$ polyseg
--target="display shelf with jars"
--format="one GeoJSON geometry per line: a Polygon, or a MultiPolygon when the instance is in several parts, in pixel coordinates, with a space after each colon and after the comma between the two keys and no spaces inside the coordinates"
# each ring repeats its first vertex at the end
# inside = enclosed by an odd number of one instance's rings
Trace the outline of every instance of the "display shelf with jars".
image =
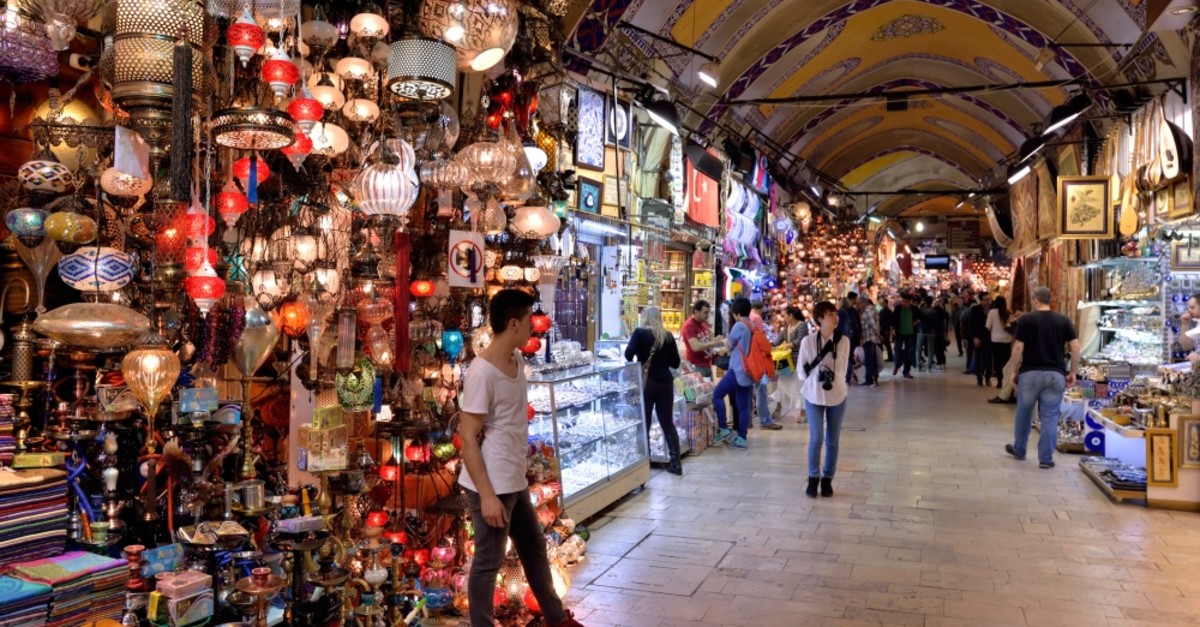
{"type": "Polygon", "coordinates": [[[530,378],[529,401],[534,412],[530,425],[531,437],[553,440],[560,468],[563,507],[575,520],[585,520],[644,483],[649,477],[649,462],[642,401],[641,367],[637,364],[600,363],[574,370],[546,375],[535,375],[530,378]]]}

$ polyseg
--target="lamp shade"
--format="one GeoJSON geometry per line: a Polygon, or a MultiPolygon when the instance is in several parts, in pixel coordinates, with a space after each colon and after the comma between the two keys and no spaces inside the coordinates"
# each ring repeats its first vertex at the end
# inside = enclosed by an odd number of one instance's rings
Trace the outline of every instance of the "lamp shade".
{"type": "Polygon", "coordinates": [[[281,149],[281,153],[285,155],[294,168],[299,169],[301,165],[312,151],[314,147],[314,143],[310,137],[303,133],[297,133],[295,137],[292,145],[281,149]]]}
{"type": "Polygon", "coordinates": [[[224,280],[218,277],[212,266],[205,259],[196,272],[184,280],[184,289],[196,304],[202,315],[206,315],[215,303],[224,295],[226,288],[224,280]]]}
{"type": "Polygon", "coordinates": [[[562,221],[548,207],[541,205],[533,205],[518,208],[508,227],[511,232],[518,237],[526,239],[541,240],[546,239],[558,232],[562,221]]]}
{"type": "Polygon", "coordinates": [[[248,199],[229,181],[223,188],[216,198],[217,211],[227,226],[233,227],[243,213],[249,209],[248,199]]]}
{"type": "Polygon", "coordinates": [[[59,275],[67,286],[80,291],[109,292],[120,289],[132,281],[135,264],[133,259],[130,255],[109,247],[93,247],[89,246],[60,259],[58,263],[59,275]]]}
{"type": "Polygon", "coordinates": [[[200,270],[201,266],[207,263],[211,266],[215,266],[218,261],[217,249],[204,246],[189,246],[185,252],[184,264],[185,270],[189,273],[194,273],[200,270]]]}
{"type": "MultiPolygon", "coordinates": [[[[115,68],[112,92],[114,100],[120,106],[128,108],[146,105],[158,107],[171,105],[176,81],[172,61],[173,49],[182,31],[186,34],[186,40],[193,49],[192,70],[193,101],[199,106],[205,85],[211,84],[205,71],[211,39],[206,32],[209,21],[206,15],[204,0],[123,0],[116,5],[115,31],[113,35],[115,68]]],[[[262,45],[260,28],[256,48],[262,45]]],[[[248,41],[245,46],[253,46],[255,41],[248,41]]]]}
{"type": "Polygon", "coordinates": [[[353,182],[352,188],[360,209],[366,216],[394,216],[406,221],[408,212],[416,200],[418,192],[411,170],[405,170],[400,165],[379,162],[369,165],[363,169],[353,182]]]}
{"type": "Polygon", "coordinates": [[[291,115],[300,131],[307,133],[312,130],[313,125],[323,117],[324,108],[320,101],[314,99],[311,92],[306,85],[300,93],[288,106],[287,111],[291,115]]]}
{"type": "Polygon", "coordinates": [[[263,63],[261,70],[261,77],[268,85],[276,97],[282,99],[299,78],[299,70],[293,62],[283,47],[276,47],[273,52],[270,59],[263,63]]]}
{"type": "Polygon", "coordinates": [[[457,76],[455,49],[441,40],[415,36],[405,36],[391,43],[388,61],[388,86],[393,93],[405,99],[419,101],[433,101],[445,99],[452,95],[457,76]]]}
{"type": "Polygon", "coordinates": [[[28,207],[11,210],[5,220],[5,224],[8,230],[19,237],[31,237],[40,238],[46,236],[45,220],[50,216],[45,210],[28,207]]]}
{"type": "Polygon", "coordinates": [[[645,110],[652,120],[660,126],[675,135],[679,135],[679,118],[678,113],[673,103],[668,100],[656,100],[644,105],[645,110]]]}
{"type": "Polygon", "coordinates": [[[384,37],[390,32],[390,27],[386,18],[376,13],[365,12],[355,15],[351,20],[349,26],[350,32],[354,35],[361,38],[371,38],[376,39],[384,37]]]}
{"type": "Polygon", "coordinates": [[[313,143],[311,154],[320,156],[333,157],[344,153],[349,147],[350,139],[346,131],[338,125],[323,122],[315,125],[309,136],[313,143]]]}
{"type": "Polygon", "coordinates": [[[457,56],[457,65],[460,70],[480,72],[487,70],[499,63],[511,48],[516,38],[518,30],[518,12],[515,0],[427,0],[421,4],[419,15],[420,29],[424,35],[441,40],[455,47],[457,56]]]}
{"type": "Polygon", "coordinates": [[[180,373],[180,361],[163,337],[151,331],[138,340],[138,345],[126,354],[121,363],[121,371],[126,384],[137,399],[147,411],[147,416],[154,416],[160,404],[170,393],[180,373]]]}
{"type": "Polygon", "coordinates": [[[241,61],[244,67],[248,62],[263,45],[265,41],[265,34],[262,28],[258,26],[250,12],[249,5],[246,5],[238,19],[226,30],[226,39],[235,54],[241,61]]]}
{"type": "Polygon", "coordinates": [[[468,146],[455,155],[455,160],[465,167],[468,173],[468,185],[474,185],[492,183],[497,183],[505,179],[515,166],[515,157],[499,143],[491,142],[477,142],[468,146]]]}
{"type": "Polygon", "coordinates": [[[349,81],[367,81],[373,76],[373,69],[369,61],[358,57],[344,57],[338,61],[334,68],[337,75],[343,79],[349,81]]]}
{"type": "Polygon", "coordinates": [[[296,124],[288,113],[280,110],[251,107],[235,107],[219,110],[214,113],[210,124],[213,132],[213,140],[218,144],[225,147],[247,150],[268,150],[282,148],[291,144],[295,133],[296,124]]]}

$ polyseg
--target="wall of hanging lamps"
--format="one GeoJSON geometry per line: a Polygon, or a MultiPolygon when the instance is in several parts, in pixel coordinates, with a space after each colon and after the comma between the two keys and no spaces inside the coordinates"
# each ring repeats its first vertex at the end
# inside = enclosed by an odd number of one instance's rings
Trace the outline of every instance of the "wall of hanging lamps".
{"type": "MultiPolygon", "coordinates": [[[[469,513],[454,485],[460,467],[456,407],[465,367],[490,340],[485,298],[504,286],[538,295],[535,333],[524,348],[535,366],[546,366],[556,344],[554,286],[568,260],[550,247],[568,225],[559,211],[571,85],[560,68],[565,38],[557,27],[568,6],[561,0],[406,0],[386,3],[283,0],[118,0],[105,4],[75,0],[12,0],[0,26],[0,79],[21,90],[55,88],[33,155],[19,170],[19,190],[4,218],[20,258],[31,273],[29,310],[15,338],[14,397],[0,394],[0,406],[14,405],[14,455],[62,454],[71,473],[66,539],[59,548],[130,560],[111,567],[133,575],[90,611],[89,618],[167,624],[177,617],[147,616],[149,595],[176,595],[167,580],[142,576],[142,563],[201,574],[192,596],[211,623],[273,620],[281,607],[289,624],[399,624],[417,608],[462,616],[474,548],[469,513]],[[80,88],[61,93],[57,54],[68,43],[94,57],[80,88]],[[96,124],[76,125],[59,120],[54,98],[101,110],[96,124]],[[57,379],[77,382],[78,394],[60,405],[44,393],[57,379]],[[483,237],[482,254],[452,259],[451,242],[483,237]],[[58,160],[59,144],[82,146],[77,166],[58,160]],[[451,281],[457,262],[466,266],[471,288],[451,281]],[[153,547],[179,546],[177,557],[153,547]]],[[[538,445],[531,495],[545,524],[557,589],[570,587],[565,565],[582,557],[586,532],[564,515],[553,447],[538,445]]],[[[527,624],[539,610],[518,563],[510,556],[496,585],[497,617],[505,624],[527,624]]],[[[648,105],[675,126],[679,115],[666,100],[648,105]]]]}

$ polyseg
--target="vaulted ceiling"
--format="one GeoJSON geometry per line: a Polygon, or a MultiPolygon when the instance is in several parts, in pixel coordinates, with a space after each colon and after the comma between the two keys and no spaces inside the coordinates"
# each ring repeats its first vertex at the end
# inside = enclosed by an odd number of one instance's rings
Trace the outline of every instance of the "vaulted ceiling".
{"type": "MultiPolygon", "coordinates": [[[[676,90],[693,108],[738,131],[763,130],[772,145],[854,191],[976,189],[1075,88],[1058,87],[909,98],[907,111],[888,111],[882,99],[843,99],[785,104],[744,103],[748,100],[909,91],[1080,78],[1089,87],[1186,74],[1187,48],[1176,33],[1145,33],[1151,0],[591,0],[574,15],[579,19],[571,45],[587,53],[632,68],[647,59],[664,58],[676,90]],[[720,86],[709,90],[694,77],[701,59],[617,25],[626,21],[720,59],[720,86]],[[1136,43],[1130,48],[1057,46],[1077,44],[1136,43]]],[[[880,209],[889,214],[954,212],[955,197],[882,197],[880,209]]],[[[694,116],[690,124],[699,129],[709,126],[694,116]]]]}

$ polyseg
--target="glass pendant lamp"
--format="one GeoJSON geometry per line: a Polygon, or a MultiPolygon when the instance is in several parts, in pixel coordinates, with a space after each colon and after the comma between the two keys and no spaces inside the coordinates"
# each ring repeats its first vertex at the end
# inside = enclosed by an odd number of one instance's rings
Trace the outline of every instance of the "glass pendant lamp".
{"type": "Polygon", "coordinates": [[[154,429],[154,419],[161,404],[169,395],[179,376],[181,367],[180,361],[162,336],[152,332],[142,336],[135,348],[128,352],[122,360],[121,369],[124,380],[131,391],[146,411],[147,427],[145,443],[146,449],[152,452],[155,450],[154,429]]]}
{"type": "Polygon", "coordinates": [[[419,13],[419,23],[421,31],[425,36],[441,40],[456,48],[458,69],[465,71],[483,72],[491,68],[501,61],[515,42],[518,30],[518,9],[514,0],[424,0],[419,13]]]}

